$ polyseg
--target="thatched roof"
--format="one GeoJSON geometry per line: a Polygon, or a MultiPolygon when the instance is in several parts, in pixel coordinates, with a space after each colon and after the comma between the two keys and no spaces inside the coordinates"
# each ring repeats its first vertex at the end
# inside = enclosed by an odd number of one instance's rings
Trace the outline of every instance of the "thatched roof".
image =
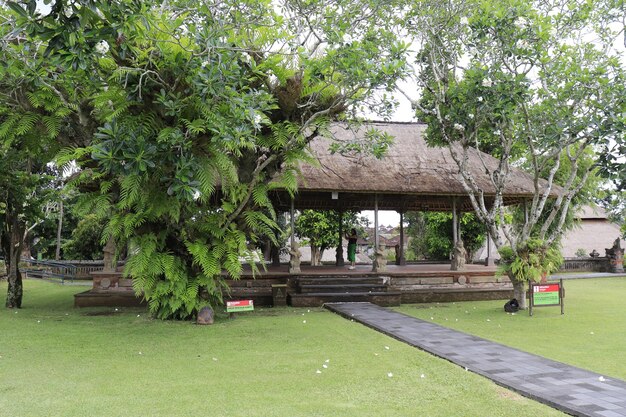
{"type": "MultiPolygon", "coordinates": [[[[394,137],[394,143],[381,160],[370,156],[345,156],[328,151],[332,139],[316,137],[310,144],[312,153],[318,158],[319,166],[305,164],[301,166],[302,175],[299,182],[299,190],[294,203],[296,208],[370,210],[374,208],[374,196],[378,194],[378,207],[382,210],[393,210],[448,211],[452,209],[452,201],[456,197],[458,210],[471,210],[471,205],[459,178],[459,171],[447,148],[427,147],[423,137],[426,125],[412,123],[395,123],[371,122],[354,131],[345,124],[337,123],[330,130],[338,140],[349,141],[364,136],[366,131],[372,127],[394,137]],[[332,192],[338,192],[338,199],[332,199],[332,192]]],[[[496,193],[486,173],[485,165],[491,172],[497,168],[498,161],[490,155],[471,149],[469,165],[476,181],[489,197],[496,193]]],[[[506,205],[518,203],[533,196],[533,181],[531,176],[519,170],[512,169],[504,197],[506,205]]],[[[276,200],[278,206],[286,210],[291,203],[287,193],[277,193],[276,200]]]]}

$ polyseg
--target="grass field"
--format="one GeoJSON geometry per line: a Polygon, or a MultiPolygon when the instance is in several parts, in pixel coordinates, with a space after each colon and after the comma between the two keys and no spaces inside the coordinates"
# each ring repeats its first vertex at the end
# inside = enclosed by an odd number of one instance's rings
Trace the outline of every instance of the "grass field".
{"type": "MultiPolygon", "coordinates": [[[[220,315],[215,325],[203,327],[184,322],[165,322],[151,319],[142,309],[74,309],[72,295],[85,289],[31,280],[25,282],[24,308],[16,312],[0,308],[0,417],[41,416],[420,416],[551,416],[563,414],[506,390],[477,375],[324,310],[287,308],[261,309],[251,313],[242,313],[234,321],[220,315]]],[[[0,283],[0,292],[6,293],[6,283],[0,283]]]]}
{"type": "Polygon", "coordinates": [[[545,307],[533,309],[533,316],[529,317],[528,310],[511,315],[504,313],[503,309],[504,301],[404,305],[397,310],[416,317],[469,333],[513,347],[610,376],[626,380],[626,277],[615,278],[565,280],[565,314],[561,316],[559,307],[545,307]]]}

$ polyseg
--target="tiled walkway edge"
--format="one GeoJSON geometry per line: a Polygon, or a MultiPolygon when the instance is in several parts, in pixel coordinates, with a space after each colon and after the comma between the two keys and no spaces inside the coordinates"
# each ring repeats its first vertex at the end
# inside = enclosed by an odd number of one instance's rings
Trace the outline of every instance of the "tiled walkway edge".
{"type": "Polygon", "coordinates": [[[577,416],[626,417],[626,382],[534,355],[474,336],[453,330],[369,303],[329,303],[324,306],[336,313],[365,325],[427,352],[450,361],[473,372],[480,374],[509,389],[562,411],[577,416]]]}

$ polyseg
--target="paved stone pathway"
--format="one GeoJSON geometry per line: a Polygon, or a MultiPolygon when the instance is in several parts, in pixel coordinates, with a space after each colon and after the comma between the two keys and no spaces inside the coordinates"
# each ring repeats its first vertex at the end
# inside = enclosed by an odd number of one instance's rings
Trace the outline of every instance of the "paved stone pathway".
{"type": "Polygon", "coordinates": [[[551,360],[457,331],[386,309],[370,303],[327,303],[325,307],[345,317],[359,322],[397,339],[459,365],[488,378],[505,387],[567,413],[578,416],[626,417],[626,382],[551,360]]]}

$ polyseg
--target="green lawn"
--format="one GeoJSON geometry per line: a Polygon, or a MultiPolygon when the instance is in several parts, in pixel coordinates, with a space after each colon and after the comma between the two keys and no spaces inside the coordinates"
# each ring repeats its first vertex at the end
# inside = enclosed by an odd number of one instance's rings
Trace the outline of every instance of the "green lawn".
{"type": "Polygon", "coordinates": [[[426,320],[469,333],[513,347],[610,376],[626,380],[626,362],[623,357],[626,346],[626,277],[615,278],[565,280],[565,314],[561,316],[559,307],[545,307],[533,309],[533,317],[529,316],[528,311],[520,312],[513,315],[506,314],[503,310],[504,301],[497,301],[403,305],[398,311],[426,320]]]}
{"type": "MultiPolygon", "coordinates": [[[[203,327],[184,322],[153,321],[142,309],[73,309],[71,295],[85,289],[30,280],[25,282],[24,308],[16,312],[0,308],[0,416],[318,416],[543,416],[562,415],[556,411],[510,392],[479,376],[355,323],[321,309],[259,309],[252,313],[242,313],[233,321],[221,316],[215,325],[203,327]]],[[[6,283],[0,283],[0,292],[6,293],[6,283]]]]}

